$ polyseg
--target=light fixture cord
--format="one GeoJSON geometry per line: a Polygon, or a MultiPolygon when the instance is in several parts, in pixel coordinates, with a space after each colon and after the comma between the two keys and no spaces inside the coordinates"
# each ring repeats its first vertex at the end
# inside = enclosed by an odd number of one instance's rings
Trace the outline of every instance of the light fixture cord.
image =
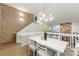
{"type": "Polygon", "coordinates": [[[44,11],[46,14],[46,3],[44,3],[44,11]]]}

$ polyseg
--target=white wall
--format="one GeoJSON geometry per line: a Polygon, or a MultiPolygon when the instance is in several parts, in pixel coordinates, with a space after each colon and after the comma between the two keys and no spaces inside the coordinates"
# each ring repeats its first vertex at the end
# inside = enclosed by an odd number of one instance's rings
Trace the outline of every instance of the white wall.
{"type": "MultiPolygon", "coordinates": [[[[79,34],[79,22],[74,21],[73,23],[72,21],[72,32],[78,32],[79,34]]],[[[60,26],[60,21],[59,23],[53,24],[52,27],[52,31],[58,31],[56,32],[61,31],[55,27],[57,26],[60,26]]],[[[63,22],[62,21],[62,23],[63,23],[63,22]]]]}
{"type": "Polygon", "coordinates": [[[79,22],[73,22],[72,25],[72,32],[78,32],[79,34],[79,22]]]}
{"type": "Polygon", "coordinates": [[[60,25],[54,25],[52,28],[52,32],[60,32],[60,25]]]}
{"type": "Polygon", "coordinates": [[[23,33],[28,32],[40,32],[41,30],[41,25],[37,23],[31,23],[31,24],[27,26],[23,29],[18,32],[22,33],[21,32],[23,33]]]}
{"type": "Polygon", "coordinates": [[[41,30],[41,25],[37,23],[31,23],[31,24],[27,26],[18,32],[17,33],[16,38],[16,42],[22,43],[22,46],[28,44],[29,42],[29,38],[28,37],[40,35],[41,33],[40,34],[41,30]],[[39,33],[38,34],[38,32],[39,32],[39,33]]]}
{"type": "MultiPolygon", "coordinates": [[[[27,26],[23,29],[19,31],[19,33],[23,33],[32,32],[41,32],[41,25],[37,23],[31,23],[31,24],[27,26]]],[[[79,23],[77,22],[72,22],[72,32],[78,32],[79,34],[79,23]]],[[[55,30],[55,28],[57,32],[58,31],[60,30],[55,27],[60,25],[58,24],[54,24],[56,25],[52,25],[52,30],[56,31],[55,30]]]]}

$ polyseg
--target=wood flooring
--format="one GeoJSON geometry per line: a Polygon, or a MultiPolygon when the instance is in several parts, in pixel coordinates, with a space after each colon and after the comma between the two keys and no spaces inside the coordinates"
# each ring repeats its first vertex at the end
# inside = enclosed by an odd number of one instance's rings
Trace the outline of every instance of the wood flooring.
{"type": "Polygon", "coordinates": [[[12,43],[0,45],[0,56],[27,56],[28,51],[27,50],[27,46],[20,46],[22,45],[14,42],[10,42],[12,43]]]}

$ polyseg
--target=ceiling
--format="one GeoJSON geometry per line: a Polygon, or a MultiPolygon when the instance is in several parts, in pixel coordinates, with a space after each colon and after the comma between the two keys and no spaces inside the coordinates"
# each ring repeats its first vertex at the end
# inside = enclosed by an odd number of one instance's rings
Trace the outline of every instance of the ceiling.
{"type": "MultiPolygon", "coordinates": [[[[46,13],[48,13],[52,14],[55,18],[53,21],[53,23],[56,22],[68,21],[72,21],[75,22],[73,21],[79,22],[79,4],[77,3],[45,3],[46,7],[46,13]]],[[[44,12],[44,3],[6,3],[6,4],[14,7],[25,11],[33,14],[36,15],[40,12],[44,12]]]]}

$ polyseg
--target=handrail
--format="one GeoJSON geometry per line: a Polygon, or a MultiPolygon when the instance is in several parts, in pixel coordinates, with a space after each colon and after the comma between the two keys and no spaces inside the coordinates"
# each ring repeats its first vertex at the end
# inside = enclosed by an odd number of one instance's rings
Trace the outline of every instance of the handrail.
{"type": "Polygon", "coordinates": [[[60,33],[54,33],[48,32],[48,34],[53,34],[57,35],[68,36],[74,36],[79,37],[79,35],[74,34],[70,34],[60,33]]]}
{"type": "Polygon", "coordinates": [[[51,33],[51,32],[48,32],[48,34],[54,34],[54,35],[57,35],[59,40],[60,39],[61,40],[61,36],[70,36],[71,38],[69,39],[71,41],[69,42],[69,46],[68,47],[70,47],[70,48],[75,48],[74,43],[76,44],[77,41],[76,41],[77,39],[79,39],[79,35],[73,34],[72,33],[71,34],[65,34],[65,33],[51,33]],[[74,38],[74,37],[76,37],[74,38]],[[76,39],[76,40],[75,40],[76,39]]]}

